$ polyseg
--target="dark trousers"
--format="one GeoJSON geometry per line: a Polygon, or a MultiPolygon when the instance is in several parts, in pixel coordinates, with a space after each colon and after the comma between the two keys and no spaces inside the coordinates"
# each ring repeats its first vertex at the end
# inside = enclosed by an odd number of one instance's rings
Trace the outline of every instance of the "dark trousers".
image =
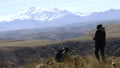
{"type": "Polygon", "coordinates": [[[99,51],[101,55],[103,61],[105,61],[105,53],[104,55],[105,48],[105,44],[103,43],[98,43],[100,44],[96,43],[95,46],[95,55],[98,60],[100,60],[99,51]]]}

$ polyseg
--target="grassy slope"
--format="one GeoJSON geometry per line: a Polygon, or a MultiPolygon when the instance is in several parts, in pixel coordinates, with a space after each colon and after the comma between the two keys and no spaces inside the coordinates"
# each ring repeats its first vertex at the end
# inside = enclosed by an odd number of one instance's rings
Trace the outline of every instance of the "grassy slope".
{"type": "Polygon", "coordinates": [[[0,47],[27,47],[40,46],[44,46],[45,45],[57,43],[58,42],[54,42],[45,40],[25,40],[21,41],[6,41],[0,42],[0,47]]]}

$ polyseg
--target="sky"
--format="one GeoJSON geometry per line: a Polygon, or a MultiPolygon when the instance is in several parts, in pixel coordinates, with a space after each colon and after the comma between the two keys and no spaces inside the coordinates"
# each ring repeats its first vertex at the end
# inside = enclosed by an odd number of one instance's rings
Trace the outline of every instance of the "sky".
{"type": "Polygon", "coordinates": [[[2,17],[6,18],[5,17],[14,15],[20,12],[21,11],[22,11],[27,8],[32,7],[38,7],[42,9],[43,8],[47,8],[51,9],[56,8],[64,9],[74,13],[78,12],[83,13],[87,13],[98,12],[105,11],[111,9],[120,9],[120,0],[0,0],[0,9],[1,7],[0,14],[0,18],[2,17]]]}

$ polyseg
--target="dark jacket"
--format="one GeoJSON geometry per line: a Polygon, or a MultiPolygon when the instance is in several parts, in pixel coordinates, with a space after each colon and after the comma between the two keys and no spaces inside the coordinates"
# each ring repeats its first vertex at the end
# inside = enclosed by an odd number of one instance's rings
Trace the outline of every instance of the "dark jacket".
{"type": "Polygon", "coordinates": [[[106,33],[104,29],[98,29],[95,34],[95,38],[94,39],[96,43],[101,44],[105,44],[106,40],[105,42],[106,38],[106,33]]]}

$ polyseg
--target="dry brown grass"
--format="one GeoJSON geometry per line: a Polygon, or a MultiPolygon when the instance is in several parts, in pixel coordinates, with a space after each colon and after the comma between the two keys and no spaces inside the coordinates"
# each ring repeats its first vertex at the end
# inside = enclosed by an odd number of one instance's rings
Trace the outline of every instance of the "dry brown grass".
{"type": "Polygon", "coordinates": [[[71,57],[67,58],[64,62],[59,62],[59,63],[55,61],[53,57],[51,58],[49,58],[45,60],[42,62],[38,63],[34,65],[32,62],[32,64],[28,64],[25,68],[120,68],[120,57],[108,57],[106,60],[106,62],[98,61],[92,56],[86,56],[82,57],[78,56],[76,57],[71,57]]]}

